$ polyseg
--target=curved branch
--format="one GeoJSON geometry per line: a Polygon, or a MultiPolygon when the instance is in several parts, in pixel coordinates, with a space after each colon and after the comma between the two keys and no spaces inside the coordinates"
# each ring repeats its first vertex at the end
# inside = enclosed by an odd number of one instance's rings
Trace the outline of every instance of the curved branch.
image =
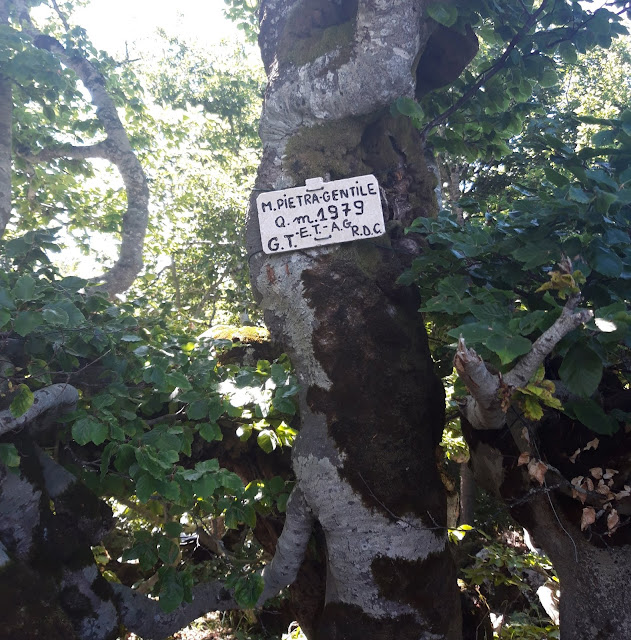
{"type": "Polygon", "coordinates": [[[34,392],[34,400],[32,406],[22,415],[16,418],[9,409],[0,411],[0,436],[25,426],[31,423],[43,414],[53,409],[64,412],[74,409],[79,397],[77,389],[71,385],[67,384],[54,384],[42,389],[38,390],[34,392]]]}
{"type": "Polygon", "coordinates": [[[297,486],[292,492],[288,501],[285,521],[282,532],[278,540],[274,557],[270,563],[263,571],[264,589],[258,601],[258,606],[262,605],[265,601],[279,593],[284,588],[294,582],[304,558],[307,546],[311,536],[314,519],[302,491],[297,486]]]}
{"type": "Polygon", "coordinates": [[[524,387],[543,363],[545,359],[564,336],[581,325],[589,321],[593,316],[593,312],[589,310],[575,311],[580,299],[580,295],[576,294],[568,299],[559,318],[534,342],[531,349],[514,367],[505,377],[505,382],[512,387],[524,387]]]}
{"type": "MultiPolygon", "coordinates": [[[[33,40],[35,46],[49,51],[54,54],[68,67],[74,71],[89,92],[98,117],[107,135],[106,141],[86,148],[93,150],[97,146],[99,152],[116,166],[123,180],[127,196],[127,210],[122,220],[121,233],[121,245],[118,259],[111,269],[93,280],[102,283],[107,292],[113,295],[125,291],[133,282],[143,266],[142,251],[148,221],[149,189],[143,169],[131,146],[128,136],[118,114],[116,106],[106,88],[106,83],[101,73],[85,58],[78,51],[68,50],[57,40],[38,31],[30,21],[24,0],[17,0],[15,4],[20,12],[24,30],[33,40]]],[[[73,153],[80,154],[79,148],[73,147],[73,153]]],[[[58,150],[51,150],[47,153],[55,154],[58,150]]],[[[47,154],[46,149],[37,155],[47,154]]]]}
{"type": "Polygon", "coordinates": [[[564,336],[593,317],[593,312],[589,310],[575,311],[581,297],[578,293],[568,299],[559,318],[534,342],[530,350],[504,377],[490,372],[482,359],[474,350],[467,348],[463,339],[459,340],[456,354],[454,358],[454,366],[470,394],[461,407],[461,411],[475,429],[501,429],[506,423],[506,418],[499,392],[504,388],[509,393],[515,388],[524,387],[543,363],[545,359],[564,336]]]}
{"type": "Polygon", "coordinates": [[[221,611],[233,610],[239,608],[232,595],[220,581],[198,585],[193,588],[193,597],[192,602],[181,605],[174,612],[166,613],[160,608],[159,602],[133,590],[125,585],[114,583],[110,584],[116,596],[116,605],[124,625],[129,630],[146,640],[161,640],[180,630],[194,620],[212,610],[221,611]]]}

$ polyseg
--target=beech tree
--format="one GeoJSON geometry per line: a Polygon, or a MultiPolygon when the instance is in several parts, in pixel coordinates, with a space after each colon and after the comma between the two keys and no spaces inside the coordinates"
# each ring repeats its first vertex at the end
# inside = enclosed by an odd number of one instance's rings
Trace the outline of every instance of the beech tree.
{"type": "MultiPolygon", "coordinates": [[[[445,124],[453,152],[481,140],[496,157],[505,151],[501,124],[510,131],[519,112],[507,113],[512,100],[526,101],[536,83],[546,86],[552,81],[554,53],[560,49],[567,58],[599,39],[606,46],[621,28],[616,14],[603,9],[591,15],[575,3],[521,3],[504,7],[504,22],[498,30],[508,43],[496,61],[476,76],[467,71],[446,105],[437,98],[429,117],[414,100],[456,79],[477,50],[472,26],[489,7],[406,2],[384,5],[374,2],[322,7],[320,3],[261,3],[261,48],[269,79],[261,125],[264,152],[257,183],[258,191],[283,190],[317,175],[332,179],[373,172],[379,179],[387,205],[388,239],[276,256],[263,255],[252,205],[248,233],[253,285],[266,312],[266,323],[292,356],[301,384],[302,432],[292,454],[298,483],[293,498],[302,502],[295,519],[288,516],[284,534],[298,552],[306,543],[313,519],[323,527],[327,552],[327,590],[319,637],[458,637],[457,596],[444,581],[439,602],[427,607],[429,593],[438,594],[437,582],[453,573],[445,546],[444,500],[433,462],[442,415],[415,294],[405,288],[400,277],[407,263],[423,252],[423,265],[437,258],[402,232],[412,220],[435,216],[434,179],[427,165],[424,142],[435,127],[445,124]],[[392,103],[419,125],[420,135],[389,113],[392,103]],[[349,560],[347,531],[354,531],[356,546],[349,560]],[[473,119],[454,116],[467,104],[473,119]],[[497,112],[497,124],[483,117],[497,112]]],[[[506,412],[515,391],[527,387],[562,339],[592,319],[592,309],[579,309],[579,290],[573,279],[564,305],[546,316],[544,324],[530,328],[531,340],[500,333],[492,348],[500,356],[503,374],[489,373],[486,363],[460,340],[455,366],[470,394],[462,404],[476,474],[486,487],[508,500],[517,519],[529,528],[559,566],[562,588],[561,625],[568,637],[615,637],[626,624],[628,605],[623,575],[614,568],[627,562],[625,542],[601,550],[584,518],[568,521],[557,501],[577,482],[560,474],[560,496],[554,495],[535,471],[559,473],[552,461],[555,452],[541,449],[540,437],[527,429],[522,439],[506,412]],[[589,581],[581,580],[582,566],[588,567],[589,581]],[[607,607],[594,593],[606,594],[607,607]]],[[[570,430],[590,421],[579,409],[567,417],[570,430]]],[[[445,286],[432,308],[439,311],[449,289],[445,286]]],[[[473,253],[448,248],[460,260],[473,253]]],[[[596,271],[614,276],[594,258],[596,271]]],[[[299,564],[295,558],[289,564],[292,579],[299,564]]],[[[571,260],[556,273],[571,272],[571,260]]],[[[584,508],[584,516],[596,514],[592,506],[584,508]]],[[[620,473],[621,500],[626,475],[620,473]]],[[[565,507],[577,510],[581,500],[565,507]]],[[[276,570],[277,557],[266,576],[276,570]]],[[[621,393],[624,381],[612,388],[621,393]]]]}
{"type": "MultiPolygon", "coordinates": [[[[551,82],[555,60],[623,32],[614,12],[584,10],[578,2],[480,2],[262,0],[259,11],[261,52],[268,78],[260,128],[263,152],[247,221],[247,251],[253,289],[274,339],[290,356],[297,380],[285,361],[263,361],[236,371],[218,365],[215,352],[157,322],[139,323],[133,304],[112,306],[104,295],[86,295],[86,280],[60,277],[40,248],[55,247],[51,232],[31,232],[6,242],[0,283],[0,319],[3,345],[0,426],[0,567],[9,633],[25,633],[30,616],[38,616],[46,633],[81,638],[116,638],[121,625],[145,638],[163,638],[207,611],[261,605],[289,585],[303,631],[312,638],[461,638],[478,634],[479,624],[464,625],[454,563],[448,549],[445,492],[435,463],[444,420],[444,391],[430,351],[422,309],[432,323],[443,313],[444,334],[457,332],[456,368],[467,389],[460,401],[477,480],[501,497],[557,563],[562,585],[561,623],[568,637],[611,638],[627,633],[628,597],[624,570],[629,555],[622,518],[627,490],[625,352],[600,338],[590,323],[595,312],[626,340],[628,291],[620,282],[628,264],[627,115],[604,121],[606,150],[578,157],[561,140],[545,139],[568,164],[561,170],[546,166],[549,183],[556,187],[548,218],[525,209],[527,226],[473,215],[439,216],[432,146],[465,155],[480,144],[488,156],[500,158],[522,117],[533,90],[551,82]],[[378,178],[386,222],[384,236],[274,255],[263,253],[256,206],[258,194],[301,186],[310,178],[334,180],[368,174],[378,178]],[[265,500],[286,512],[281,535],[268,535],[274,557],[261,573],[193,585],[191,574],[180,570],[180,516],[222,517],[228,526],[255,525],[265,513],[265,500]],[[95,494],[124,501],[153,524],[124,554],[152,574],[140,589],[104,580],[90,552],[112,527],[112,512],[95,494]],[[302,427],[291,452],[295,484],[281,476],[244,486],[247,474],[229,470],[219,443],[236,417],[242,440],[255,431],[260,448],[271,451],[292,444],[295,397],[302,427]],[[476,33],[492,33],[503,45],[495,61],[478,69],[467,68],[480,46],[476,33]],[[265,400],[247,405],[217,390],[227,380],[235,389],[258,388],[265,400]],[[573,461],[547,437],[547,430],[578,441],[573,461]],[[586,163],[606,157],[610,164],[596,173],[586,163]],[[591,436],[594,430],[610,440],[599,448],[591,436]],[[603,247],[599,233],[607,233],[615,248],[603,247]],[[580,458],[581,478],[567,471],[580,458]],[[536,306],[544,290],[548,307],[536,306]]],[[[133,263],[123,276],[104,277],[109,294],[127,286],[135,274],[146,223],[146,186],[102,77],[82,51],[34,30],[25,2],[0,4],[17,43],[55,55],[60,78],[72,68],[91,92],[107,138],[101,143],[16,152],[26,162],[95,155],[113,160],[128,179],[122,253],[133,263]]],[[[0,188],[0,222],[10,219],[4,152],[0,188]]],[[[11,65],[0,72],[0,83],[17,84],[11,65]]],[[[10,103],[0,113],[6,126],[10,103]]]]}

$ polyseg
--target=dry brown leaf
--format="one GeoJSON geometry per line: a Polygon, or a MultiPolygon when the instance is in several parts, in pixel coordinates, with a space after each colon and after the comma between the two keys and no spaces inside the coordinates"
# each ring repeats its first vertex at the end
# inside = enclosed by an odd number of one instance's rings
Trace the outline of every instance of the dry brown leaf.
{"type": "Polygon", "coordinates": [[[616,529],[619,523],[620,519],[616,509],[612,509],[610,513],[608,514],[607,519],[607,526],[609,531],[612,532],[616,529]]]}
{"type": "Polygon", "coordinates": [[[594,490],[594,485],[593,481],[589,478],[585,478],[581,485],[586,491],[593,492],[594,490]]]}
{"type": "Polygon", "coordinates": [[[530,457],[529,453],[525,452],[524,452],[519,455],[517,466],[521,466],[529,463],[530,459],[530,457]]]}
{"type": "Polygon", "coordinates": [[[526,442],[530,443],[530,436],[527,427],[523,427],[522,432],[522,436],[526,442]]]}
{"type": "Polygon", "coordinates": [[[528,471],[530,476],[538,481],[542,485],[543,485],[548,467],[545,463],[539,460],[533,459],[528,463],[528,471]]]}
{"type": "Polygon", "coordinates": [[[577,458],[581,451],[581,450],[579,447],[569,458],[570,462],[575,463],[577,458]]]}
{"type": "Polygon", "coordinates": [[[603,469],[600,467],[594,467],[589,470],[593,478],[600,480],[603,476],[603,469]]]}
{"type": "Polygon", "coordinates": [[[612,477],[620,472],[619,471],[614,469],[606,468],[605,470],[605,474],[602,476],[606,479],[614,478],[612,477]]]}
{"type": "Polygon", "coordinates": [[[583,449],[583,451],[586,451],[591,449],[595,450],[598,448],[599,444],[599,439],[597,438],[592,439],[594,440],[589,441],[583,449]]]}
{"type": "Polygon", "coordinates": [[[593,507],[586,507],[582,509],[581,526],[581,530],[585,530],[588,526],[594,523],[596,519],[596,513],[593,507]]]}
{"type": "Polygon", "coordinates": [[[615,498],[619,500],[623,498],[628,497],[631,495],[631,492],[626,490],[624,490],[615,494],[615,498]]]}

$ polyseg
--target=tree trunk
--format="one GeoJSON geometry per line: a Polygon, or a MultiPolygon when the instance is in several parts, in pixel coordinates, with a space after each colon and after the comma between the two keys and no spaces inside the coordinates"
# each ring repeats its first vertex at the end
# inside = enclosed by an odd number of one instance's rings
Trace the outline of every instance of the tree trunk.
{"type": "MultiPolygon", "coordinates": [[[[561,589],[560,620],[562,640],[609,640],[631,636],[631,600],[627,568],[631,555],[631,534],[628,528],[631,498],[631,443],[625,428],[614,434],[597,436],[580,422],[560,412],[547,410],[540,421],[529,421],[514,407],[504,404],[512,389],[523,387],[566,335],[593,317],[593,311],[578,308],[581,298],[576,294],[568,298],[561,314],[536,340],[527,354],[502,376],[489,370],[481,358],[460,339],[454,365],[470,394],[461,404],[463,433],[468,443],[476,481],[484,488],[504,500],[516,520],[531,533],[536,544],[548,554],[559,576],[561,589]]],[[[605,411],[628,411],[631,406],[631,394],[617,375],[605,371],[598,389],[605,411]]]]}
{"type": "MultiPolygon", "coordinates": [[[[443,425],[444,400],[442,388],[433,370],[416,293],[396,282],[419,248],[401,232],[416,217],[436,214],[435,179],[426,166],[420,137],[407,119],[391,117],[389,107],[398,97],[415,95],[414,65],[424,51],[435,24],[425,15],[425,2],[415,0],[342,2],[263,0],[261,8],[261,51],[269,77],[261,124],[264,151],[248,218],[248,248],[253,286],[273,336],[291,356],[302,387],[300,402],[302,426],[292,454],[303,518],[311,517],[321,525],[326,543],[327,572],[325,606],[314,637],[325,639],[460,638],[459,598],[453,564],[446,546],[445,495],[434,461],[443,425]],[[275,255],[263,255],[254,200],[258,193],[303,185],[308,178],[338,179],[373,173],[381,184],[388,234],[381,238],[275,255]]],[[[286,539],[304,547],[309,528],[290,526],[286,539]]],[[[268,575],[284,574],[276,557],[268,575]]],[[[292,555],[288,544],[276,556],[292,555]]]]}
{"type": "MultiPolygon", "coordinates": [[[[469,442],[475,476],[481,486],[504,500],[516,520],[530,532],[534,541],[550,558],[560,580],[560,623],[562,640],[610,640],[631,637],[631,592],[627,570],[631,562],[631,537],[627,527],[608,528],[607,508],[601,510],[607,497],[592,491],[572,492],[571,479],[579,476],[589,477],[590,469],[612,468],[620,472],[613,477],[628,476],[628,439],[624,433],[609,437],[600,436],[597,450],[585,450],[572,463],[568,458],[578,448],[583,449],[595,436],[583,426],[567,418],[552,417],[535,428],[529,426],[529,438],[538,455],[529,465],[517,462],[525,447],[522,438],[523,423],[518,423],[518,428],[506,426],[500,430],[479,431],[463,420],[463,429],[469,442]],[[582,512],[594,503],[597,521],[581,530],[582,512]],[[539,468],[543,473],[538,480],[536,475],[539,468]]],[[[612,501],[620,514],[621,522],[628,522],[628,498],[612,501]]],[[[627,480],[615,480],[612,492],[620,491],[627,480]]]]}

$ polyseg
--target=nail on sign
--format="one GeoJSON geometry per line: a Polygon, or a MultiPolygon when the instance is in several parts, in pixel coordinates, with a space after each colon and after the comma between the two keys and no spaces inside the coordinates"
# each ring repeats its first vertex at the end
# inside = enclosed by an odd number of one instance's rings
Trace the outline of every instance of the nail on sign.
{"type": "Polygon", "coordinates": [[[324,183],[321,177],[307,180],[305,186],[260,194],[257,199],[257,207],[263,250],[267,254],[272,254],[381,236],[385,233],[385,227],[378,183],[373,174],[324,183]]]}

